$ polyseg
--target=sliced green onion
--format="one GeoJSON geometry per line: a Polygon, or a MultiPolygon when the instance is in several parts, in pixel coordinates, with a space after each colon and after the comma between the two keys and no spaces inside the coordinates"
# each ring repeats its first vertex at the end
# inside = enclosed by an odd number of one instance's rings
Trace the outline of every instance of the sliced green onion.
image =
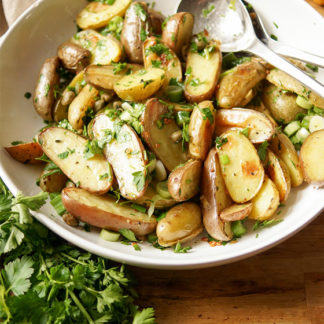
{"type": "Polygon", "coordinates": [[[324,109],[322,108],[321,108],[314,106],[313,109],[314,113],[318,114],[322,116],[324,115],[324,109]]]}
{"type": "Polygon", "coordinates": [[[294,137],[293,135],[290,139],[291,141],[294,145],[298,144],[301,144],[300,141],[296,136],[295,134],[294,137]]]}
{"type": "Polygon", "coordinates": [[[224,154],[219,156],[220,162],[222,165],[226,165],[230,163],[230,160],[227,154],[224,154]]]}
{"type": "Polygon", "coordinates": [[[239,220],[231,223],[231,227],[234,237],[239,238],[245,234],[246,233],[246,229],[242,221],[240,220],[239,220]]]}
{"type": "Polygon", "coordinates": [[[299,129],[295,136],[296,136],[297,139],[302,143],[304,142],[306,138],[310,135],[309,131],[305,128],[304,129],[303,127],[299,129]]]}
{"type": "Polygon", "coordinates": [[[302,96],[298,95],[296,99],[296,104],[302,108],[307,109],[311,109],[313,106],[307,99],[302,96]]]}
{"type": "Polygon", "coordinates": [[[165,181],[157,183],[156,188],[157,193],[162,197],[166,199],[172,198],[171,197],[171,196],[168,190],[168,181],[165,181]]]}
{"type": "Polygon", "coordinates": [[[309,123],[309,130],[311,133],[316,131],[324,129],[324,118],[320,116],[316,115],[317,116],[312,116],[309,123]]]}
{"type": "Polygon", "coordinates": [[[284,133],[289,137],[294,134],[301,128],[300,123],[299,121],[293,121],[289,123],[284,129],[284,133]]]}
{"type": "Polygon", "coordinates": [[[309,123],[310,121],[313,116],[305,116],[301,122],[301,127],[303,127],[307,129],[309,129],[309,123]]]}
{"type": "Polygon", "coordinates": [[[105,240],[107,241],[114,242],[118,241],[120,237],[120,233],[104,229],[102,229],[100,233],[100,237],[105,240]]]}
{"type": "Polygon", "coordinates": [[[172,85],[170,85],[166,87],[165,92],[166,95],[169,100],[173,102],[179,102],[182,100],[183,96],[183,88],[180,86],[172,85]]]}

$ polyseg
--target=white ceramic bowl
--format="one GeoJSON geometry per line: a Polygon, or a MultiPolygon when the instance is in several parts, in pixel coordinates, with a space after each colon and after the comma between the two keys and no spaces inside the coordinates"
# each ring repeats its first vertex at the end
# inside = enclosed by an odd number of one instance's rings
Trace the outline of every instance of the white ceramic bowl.
{"type": "MultiPolygon", "coordinates": [[[[76,14],[87,2],[82,0],[40,0],[35,3],[14,25],[1,41],[0,46],[0,143],[1,150],[0,161],[0,174],[11,191],[15,194],[20,191],[27,195],[39,192],[39,188],[35,184],[35,180],[40,174],[40,168],[21,164],[11,159],[3,148],[15,140],[31,140],[35,133],[44,125],[40,117],[36,115],[31,101],[24,98],[24,93],[28,91],[33,92],[38,72],[42,63],[47,57],[55,55],[57,46],[76,32],[75,20],[76,14]]],[[[324,190],[314,190],[311,186],[304,185],[297,189],[293,190],[282,212],[283,222],[273,227],[262,230],[257,239],[255,231],[246,235],[236,244],[229,244],[225,246],[211,247],[199,239],[192,244],[193,248],[188,254],[176,254],[171,250],[160,251],[147,244],[142,244],[142,251],[136,251],[130,246],[126,246],[119,243],[106,242],[100,239],[97,232],[89,233],[67,226],[60,217],[54,215],[54,211],[49,204],[34,216],[49,228],[62,237],[78,246],[97,254],[118,261],[143,267],[173,269],[196,268],[223,264],[242,259],[265,250],[293,235],[316,217],[324,206],[324,190]]],[[[264,18],[266,26],[283,41],[319,55],[324,53],[324,19],[302,0],[253,0],[251,2],[264,18]],[[273,23],[274,22],[279,26],[278,30],[273,23]]],[[[171,0],[156,0],[156,8],[167,15],[173,13],[179,1],[171,0]]],[[[324,74],[322,70],[318,75],[318,79],[324,82],[324,74]]]]}

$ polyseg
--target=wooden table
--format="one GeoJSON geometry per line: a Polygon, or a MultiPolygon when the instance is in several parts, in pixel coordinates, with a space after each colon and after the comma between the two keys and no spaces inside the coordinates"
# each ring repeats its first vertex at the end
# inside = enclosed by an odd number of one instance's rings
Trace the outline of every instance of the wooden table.
{"type": "MultiPolygon", "coordinates": [[[[139,302],[145,307],[154,306],[159,324],[243,324],[247,323],[280,324],[324,324],[324,212],[317,219],[298,234],[276,247],[268,251],[240,262],[208,269],[181,271],[163,271],[143,269],[130,267],[138,280],[139,302]]],[[[2,18],[0,5],[0,36],[4,31],[6,26],[2,18]]],[[[324,8],[312,3],[316,9],[324,15],[324,8]]]]}

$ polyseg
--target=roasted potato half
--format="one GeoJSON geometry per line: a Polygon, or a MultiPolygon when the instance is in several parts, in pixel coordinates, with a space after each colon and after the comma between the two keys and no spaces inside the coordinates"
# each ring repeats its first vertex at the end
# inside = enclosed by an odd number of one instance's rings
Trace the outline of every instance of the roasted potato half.
{"type": "Polygon", "coordinates": [[[39,136],[39,142],[44,152],[62,171],[66,176],[81,188],[96,194],[102,194],[106,192],[111,188],[113,181],[113,176],[111,167],[103,155],[97,155],[89,159],[84,156],[84,152],[86,148],[87,143],[86,139],[72,132],[62,128],[56,127],[51,127],[44,130],[39,136]]]}
{"type": "Polygon", "coordinates": [[[76,21],[77,25],[82,29],[97,29],[106,26],[109,21],[113,18],[117,16],[124,16],[125,12],[132,1],[130,0],[116,0],[112,5],[106,4],[99,2],[90,2],[78,15],[76,21]]]}
{"type": "Polygon", "coordinates": [[[203,229],[201,218],[201,211],[199,205],[189,202],[183,203],[171,208],[167,213],[165,217],[160,221],[158,223],[156,230],[157,235],[159,244],[166,247],[171,246],[179,242],[181,243],[189,240],[195,237],[201,233],[203,229]]]}
{"type": "Polygon", "coordinates": [[[215,125],[215,110],[213,105],[211,101],[202,101],[199,105],[195,107],[190,117],[189,130],[190,141],[189,142],[189,153],[192,158],[203,160],[205,159],[211,146],[214,133],[215,125]]]}
{"type": "Polygon", "coordinates": [[[130,62],[134,63],[143,64],[143,43],[148,36],[150,36],[152,28],[147,6],[145,2],[136,2],[131,3],[125,14],[125,18],[121,35],[121,42],[128,58],[130,62]]]}
{"type": "Polygon", "coordinates": [[[44,120],[49,121],[53,120],[52,112],[54,107],[55,101],[54,91],[56,86],[58,86],[59,82],[58,67],[59,69],[59,58],[57,56],[46,59],[41,68],[35,90],[34,94],[33,103],[36,111],[44,120]]]}
{"type": "Polygon", "coordinates": [[[189,51],[186,64],[186,75],[184,92],[186,99],[190,102],[200,102],[205,100],[209,100],[213,97],[221,70],[222,62],[222,55],[219,47],[219,43],[215,41],[211,41],[205,46],[205,51],[201,53],[189,51]]]}
{"type": "Polygon", "coordinates": [[[175,52],[178,57],[181,57],[182,48],[188,45],[191,39],[194,22],[194,17],[191,13],[187,12],[180,12],[173,15],[166,20],[163,27],[162,36],[162,41],[174,52],[175,52]]]}
{"type": "Polygon", "coordinates": [[[39,181],[39,185],[42,190],[46,192],[52,193],[61,192],[61,191],[65,186],[68,179],[65,174],[61,172],[57,172],[53,173],[49,164],[48,163],[45,167],[45,168],[41,174],[39,181]]]}
{"type": "Polygon", "coordinates": [[[117,231],[121,229],[129,229],[133,231],[135,235],[142,236],[151,233],[156,227],[157,223],[154,216],[149,217],[147,214],[140,212],[126,205],[121,205],[115,202],[115,198],[106,195],[104,196],[100,196],[94,195],[85,190],[78,188],[65,188],[62,192],[62,202],[67,211],[82,221],[88,224],[101,228],[117,231]]]}
{"type": "Polygon", "coordinates": [[[257,194],[261,187],[264,179],[264,170],[257,152],[253,145],[245,135],[235,130],[230,130],[222,134],[220,141],[220,144],[216,144],[220,162],[222,174],[228,191],[233,201],[240,203],[244,203],[252,199],[257,194]]]}
{"type": "Polygon", "coordinates": [[[276,69],[272,69],[267,76],[267,80],[271,83],[277,86],[278,88],[290,91],[295,93],[306,98],[309,102],[317,107],[324,109],[324,97],[321,97],[307,88],[301,83],[286,73],[280,70],[276,69]]]}
{"type": "Polygon", "coordinates": [[[114,134],[116,125],[119,121],[118,119],[114,119],[103,113],[95,117],[92,131],[95,138],[100,141],[105,141],[104,154],[109,162],[111,164],[118,183],[121,195],[130,200],[135,200],[142,196],[143,196],[148,184],[146,164],[147,164],[147,156],[145,150],[141,141],[133,129],[127,124],[122,125],[120,129],[114,137],[111,135],[114,134]]]}
{"type": "Polygon", "coordinates": [[[291,180],[291,186],[294,187],[301,185],[303,181],[303,175],[299,160],[298,155],[293,145],[287,136],[283,133],[279,133],[273,138],[270,144],[270,149],[280,158],[281,158],[286,165],[288,169],[291,180]]]}
{"type": "Polygon", "coordinates": [[[85,78],[86,82],[100,89],[109,90],[114,90],[114,84],[119,81],[122,77],[126,75],[131,74],[143,68],[142,66],[135,64],[128,64],[122,63],[119,65],[103,65],[105,66],[92,65],[88,66],[85,71],[85,78]]]}
{"type": "Polygon", "coordinates": [[[78,73],[84,69],[90,62],[91,53],[89,50],[85,49],[79,45],[75,44],[71,42],[65,42],[59,46],[57,54],[59,58],[62,62],[64,67],[68,69],[77,73],[78,73]]]}
{"type": "Polygon", "coordinates": [[[121,99],[128,101],[139,101],[147,99],[160,89],[163,84],[165,76],[165,71],[161,69],[157,68],[151,68],[146,70],[142,69],[132,74],[123,76],[119,81],[114,84],[114,90],[121,99]]]}
{"type": "Polygon", "coordinates": [[[290,192],[291,186],[291,181],[289,173],[289,171],[286,164],[270,150],[268,150],[267,155],[266,170],[270,178],[275,184],[277,188],[279,193],[280,201],[281,202],[285,201],[287,199],[290,192]]]}
{"type": "Polygon", "coordinates": [[[216,92],[216,97],[218,101],[218,105],[223,108],[230,108],[237,107],[242,101],[246,96],[249,91],[254,87],[262,80],[266,77],[266,69],[259,63],[253,60],[246,62],[239,65],[234,68],[233,71],[224,76],[220,81],[218,90],[216,92]]]}
{"type": "Polygon", "coordinates": [[[202,174],[201,187],[201,204],[203,217],[203,221],[205,228],[209,235],[218,240],[227,241],[231,239],[232,235],[230,223],[223,221],[220,217],[221,212],[232,204],[232,200],[228,194],[222,175],[217,153],[216,148],[212,148],[209,153],[204,163],[202,174]]]}
{"type": "Polygon", "coordinates": [[[266,220],[272,217],[276,211],[278,207],[280,202],[279,193],[275,184],[266,176],[265,177],[264,182],[260,190],[257,194],[252,200],[253,207],[249,217],[251,219],[262,221],[266,220]]]}
{"type": "Polygon", "coordinates": [[[148,10],[149,18],[151,22],[152,30],[153,34],[157,35],[161,35],[162,31],[162,26],[163,22],[165,19],[165,17],[159,12],[150,8],[148,8],[148,10]]]}
{"type": "Polygon", "coordinates": [[[303,112],[304,110],[296,104],[296,98],[297,98],[296,94],[289,92],[283,91],[279,88],[272,84],[267,85],[262,92],[262,99],[265,105],[271,113],[274,118],[278,121],[282,121],[286,124],[290,122],[295,119],[295,116],[299,113],[303,112]]]}
{"type": "Polygon", "coordinates": [[[39,160],[35,159],[41,157],[43,153],[42,147],[36,142],[32,142],[28,143],[24,143],[7,147],[5,147],[6,151],[8,152],[13,159],[24,164],[42,164],[43,162],[39,160]]]}
{"type": "Polygon", "coordinates": [[[243,204],[234,204],[229,207],[225,208],[220,214],[220,218],[224,221],[229,222],[235,221],[242,220],[249,216],[252,210],[253,204],[250,202],[243,204]]]}
{"type": "Polygon", "coordinates": [[[76,96],[76,87],[78,86],[81,88],[82,81],[84,80],[84,71],[82,71],[76,75],[72,80],[69,85],[65,88],[60,99],[57,102],[55,106],[54,111],[53,113],[55,122],[58,122],[64,119],[68,119],[68,110],[69,106],[72,102],[76,96]]]}
{"type": "Polygon", "coordinates": [[[84,124],[83,117],[85,117],[86,113],[88,109],[93,107],[95,103],[95,98],[99,95],[99,91],[91,85],[87,84],[75,98],[70,105],[68,111],[68,120],[72,127],[76,130],[82,129],[84,124]]]}
{"type": "Polygon", "coordinates": [[[237,128],[243,130],[248,128],[248,137],[252,143],[261,143],[271,139],[275,132],[275,124],[265,115],[261,113],[254,110],[243,108],[235,108],[231,109],[221,109],[217,110],[216,115],[215,128],[217,137],[229,129],[233,128],[237,128]]]}
{"type": "Polygon", "coordinates": [[[96,64],[105,65],[110,64],[113,62],[118,62],[122,59],[123,55],[123,49],[121,43],[115,38],[109,35],[105,36],[101,34],[94,30],[89,29],[78,32],[71,40],[72,43],[79,45],[84,48],[90,51],[92,55],[90,61],[91,64],[96,64]]]}
{"type": "Polygon", "coordinates": [[[171,171],[177,166],[186,162],[187,160],[187,156],[186,152],[183,152],[181,143],[175,143],[171,138],[172,134],[180,130],[173,118],[172,119],[162,117],[170,112],[167,106],[155,98],[147,100],[142,122],[143,128],[142,137],[155,155],[159,158],[167,169],[171,171]]]}
{"type": "Polygon", "coordinates": [[[201,176],[202,162],[197,160],[188,160],[185,164],[174,169],[170,174],[168,180],[168,190],[173,199],[177,201],[183,201],[188,200],[195,196],[199,192],[200,176],[201,176]]]}
{"type": "Polygon", "coordinates": [[[144,65],[146,69],[156,66],[165,70],[165,80],[164,84],[168,85],[171,78],[175,78],[178,81],[182,81],[182,69],[181,62],[172,50],[170,49],[159,40],[155,37],[150,37],[144,41],[143,48],[144,65]],[[156,50],[157,45],[162,49],[161,52],[156,50]]]}
{"type": "Polygon", "coordinates": [[[314,132],[309,135],[303,144],[301,148],[300,155],[300,162],[303,172],[304,178],[308,183],[312,183],[319,186],[324,186],[324,169],[323,165],[324,157],[324,130],[320,130],[314,132]]]}

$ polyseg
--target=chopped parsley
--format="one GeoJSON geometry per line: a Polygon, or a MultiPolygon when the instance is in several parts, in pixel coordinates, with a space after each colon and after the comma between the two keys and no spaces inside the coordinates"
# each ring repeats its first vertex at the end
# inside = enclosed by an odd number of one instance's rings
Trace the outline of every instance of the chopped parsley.
{"type": "Polygon", "coordinates": [[[208,6],[208,8],[203,9],[202,12],[204,18],[207,18],[210,13],[215,9],[215,5],[211,4],[208,6]]]}
{"type": "Polygon", "coordinates": [[[127,63],[123,63],[119,62],[118,63],[112,62],[112,64],[114,67],[113,72],[114,74],[118,74],[123,71],[127,68],[127,63]]]}
{"type": "Polygon", "coordinates": [[[270,144],[267,141],[263,142],[258,148],[258,152],[257,150],[260,160],[264,162],[266,159],[267,153],[267,149],[269,145],[270,144]]]}
{"type": "Polygon", "coordinates": [[[141,4],[140,3],[136,3],[134,6],[135,12],[138,17],[144,22],[145,22],[147,18],[147,14],[145,10],[141,4]]]}
{"type": "Polygon", "coordinates": [[[26,99],[30,99],[32,95],[30,92],[26,92],[24,95],[24,96],[26,99]]]}
{"type": "Polygon", "coordinates": [[[179,241],[174,248],[174,253],[186,253],[190,250],[193,248],[189,246],[182,247],[181,243],[179,241]]]}
{"type": "Polygon", "coordinates": [[[162,63],[160,60],[152,60],[151,62],[152,66],[156,68],[160,68],[160,67],[162,63]]]}
{"type": "Polygon", "coordinates": [[[208,119],[212,125],[214,122],[214,116],[210,109],[207,107],[205,108],[200,108],[200,110],[203,115],[203,120],[204,120],[208,119]]]}
{"type": "Polygon", "coordinates": [[[278,41],[278,37],[276,35],[272,34],[270,36],[273,40],[278,41]]]}
{"type": "Polygon", "coordinates": [[[216,137],[215,142],[216,148],[218,148],[218,149],[222,147],[222,146],[228,142],[228,139],[220,136],[218,137],[216,137]]]}
{"type": "Polygon", "coordinates": [[[132,174],[133,178],[133,182],[136,186],[138,192],[139,190],[139,192],[143,190],[145,185],[146,179],[145,172],[143,171],[138,171],[133,173],[132,174]]]}
{"type": "Polygon", "coordinates": [[[256,221],[253,227],[253,231],[267,227],[270,227],[275,225],[283,221],[283,219],[273,219],[269,220],[261,221],[256,221]]]}

